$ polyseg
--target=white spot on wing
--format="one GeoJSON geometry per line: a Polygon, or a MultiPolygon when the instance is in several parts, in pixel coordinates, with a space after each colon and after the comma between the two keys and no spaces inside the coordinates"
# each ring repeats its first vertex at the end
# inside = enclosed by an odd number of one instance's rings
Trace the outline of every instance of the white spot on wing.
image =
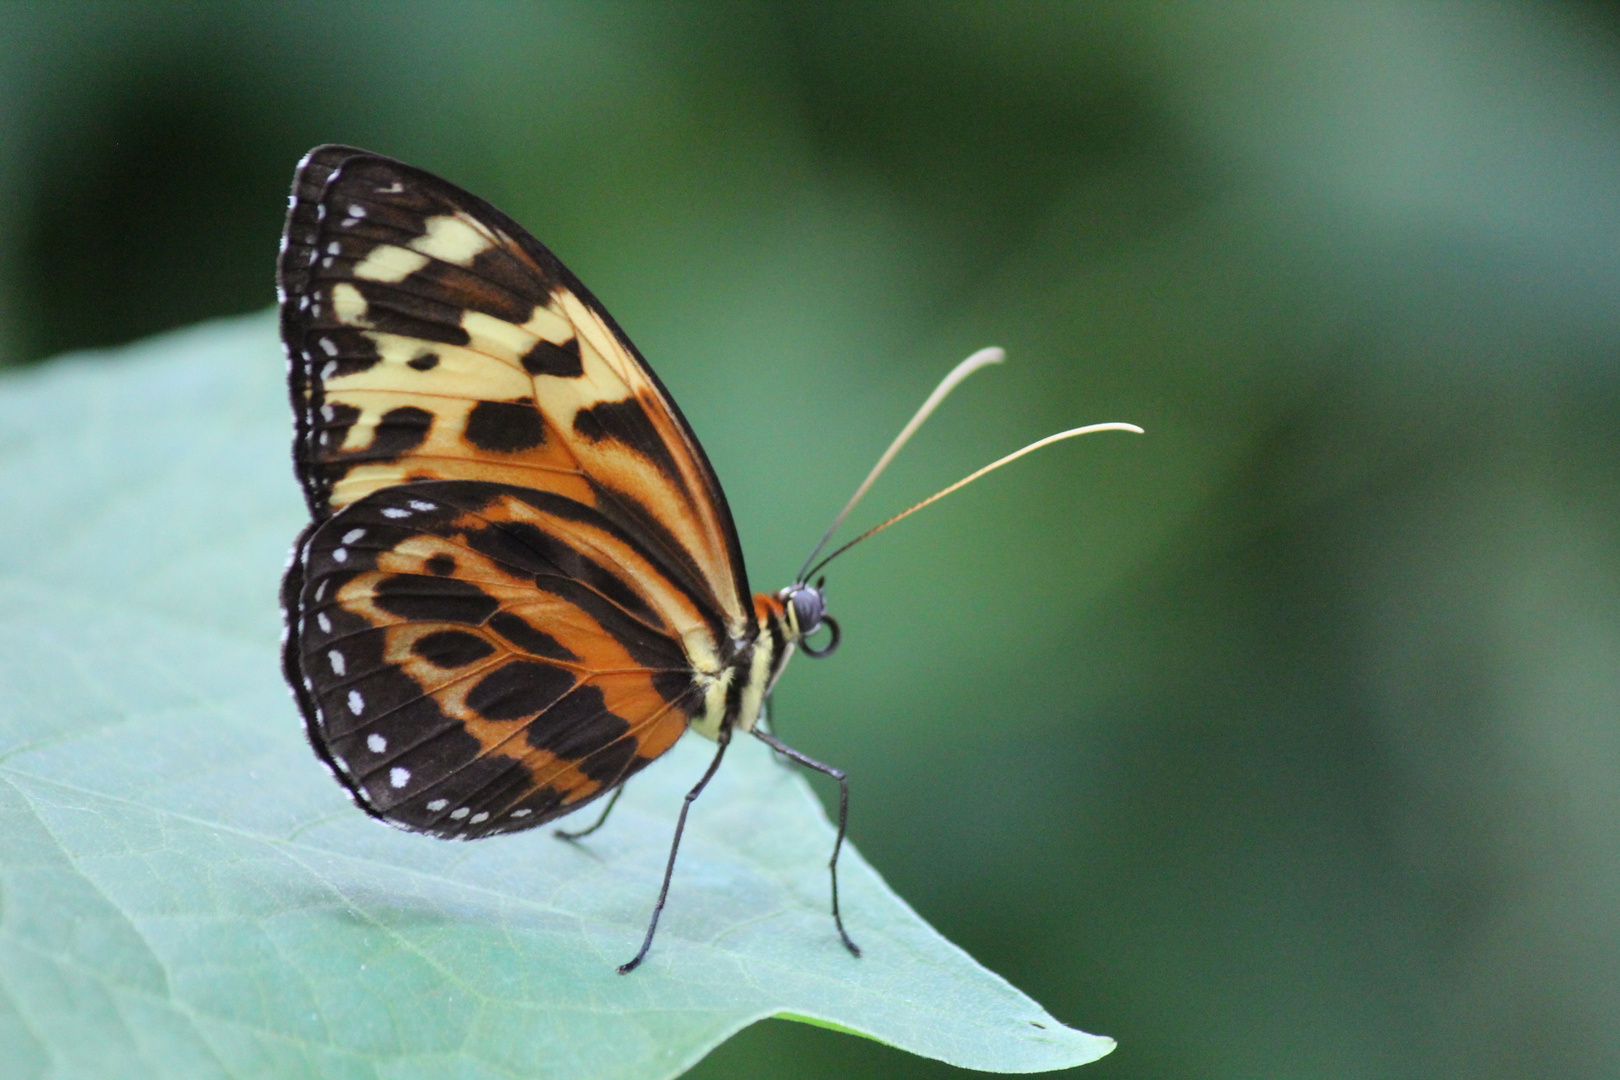
{"type": "Polygon", "coordinates": [[[348,553],[344,547],[338,547],[332,553],[333,560],[339,563],[343,563],[347,561],[348,553]]]}
{"type": "Polygon", "coordinates": [[[350,204],[347,211],[350,216],[356,218],[362,218],[366,216],[366,211],[364,207],[357,204],[350,204]]]}
{"type": "Polygon", "coordinates": [[[327,249],[327,253],[334,256],[340,254],[341,250],[341,245],[339,241],[334,240],[329,243],[327,249]]]}
{"type": "Polygon", "coordinates": [[[343,536],[342,541],[345,544],[351,544],[362,538],[365,534],[366,530],[363,528],[356,528],[348,532],[343,536]]]}
{"type": "Polygon", "coordinates": [[[320,338],[318,343],[321,349],[330,357],[334,357],[339,353],[339,348],[335,342],[329,337],[324,336],[320,338]]]}
{"type": "Polygon", "coordinates": [[[437,812],[443,810],[448,804],[448,800],[442,798],[432,800],[426,804],[426,809],[432,812],[437,812]]]}
{"type": "Polygon", "coordinates": [[[461,807],[451,812],[450,817],[455,820],[461,820],[467,817],[470,812],[470,808],[466,807],[461,807]]]}
{"type": "Polygon", "coordinates": [[[398,789],[405,787],[410,778],[410,772],[407,768],[401,767],[395,767],[391,769],[389,774],[390,784],[393,788],[398,789]]]}
{"type": "Polygon", "coordinates": [[[420,500],[410,500],[409,506],[419,511],[432,511],[438,509],[437,505],[433,503],[420,500]]]}
{"type": "Polygon", "coordinates": [[[338,650],[334,649],[329,651],[328,656],[329,662],[334,674],[340,677],[346,675],[346,661],[344,655],[338,650]]]}
{"type": "Polygon", "coordinates": [[[510,816],[514,818],[521,818],[530,815],[533,811],[529,808],[521,808],[511,812],[510,816]]]}
{"type": "Polygon", "coordinates": [[[402,508],[394,507],[384,507],[381,512],[384,516],[393,519],[398,519],[410,516],[411,511],[402,508]]]}
{"type": "Polygon", "coordinates": [[[351,690],[348,695],[347,700],[348,707],[353,715],[357,717],[363,714],[365,702],[361,694],[358,690],[351,690]]]}
{"type": "Polygon", "coordinates": [[[387,741],[385,737],[378,733],[373,733],[367,736],[366,744],[369,750],[377,754],[381,754],[387,751],[387,741]]]}
{"type": "Polygon", "coordinates": [[[316,617],[316,621],[323,633],[331,633],[331,625],[330,620],[325,612],[319,612],[316,617]]]}
{"type": "Polygon", "coordinates": [[[479,824],[488,819],[490,815],[488,812],[480,812],[473,815],[469,820],[469,824],[479,824]]]}

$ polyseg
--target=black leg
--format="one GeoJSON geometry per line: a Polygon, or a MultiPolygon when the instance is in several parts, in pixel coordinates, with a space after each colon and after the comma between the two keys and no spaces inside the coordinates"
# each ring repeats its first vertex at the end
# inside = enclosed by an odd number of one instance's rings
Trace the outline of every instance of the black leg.
{"type": "Polygon", "coordinates": [[[731,732],[730,727],[723,727],[720,732],[718,750],[707,770],[685,797],[678,819],[662,884],[644,940],[637,954],[629,961],[618,968],[619,974],[627,974],[640,964],[650,949],[659,919],[667,897],[679,845],[690,806],[699,795],[717,771],[729,743],[731,732]]]}
{"type": "Polygon", "coordinates": [[[588,827],[580,830],[574,831],[559,829],[554,830],[554,836],[562,840],[575,841],[581,839],[600,829],[605,822],[623,793],[625,785],[621,784],[612,794],[597,821],[588,827]]]}
{"type": "Polygon", "coordinates": [[[832,912],[839,934],[848,950],[856,957],[861,957],[861,950],[848,935],[842,922],[839,905],[837,870],[838,859],[846,833],[849,801],[849,791],[846,776],[843,771],[815,760],[783,743],[770,734],[755,727],[752,733],[778,753],[805,767],[818,771],[835,779],[840,784],[840,800],[837,833],[833,853],[829,863],[831,882],[832,912]]]}
{"type": "MultiPolygon", "coordinates": [[[[763,729],[768,734],[775,734],[774,695],[765,698],[762,704],[761,715],[756,724],[755,730],[763,729]]],[[[773,751],[773,760],[783,767],[790,767],[792,762],[786,755],[778,751],[773,751]]]]}

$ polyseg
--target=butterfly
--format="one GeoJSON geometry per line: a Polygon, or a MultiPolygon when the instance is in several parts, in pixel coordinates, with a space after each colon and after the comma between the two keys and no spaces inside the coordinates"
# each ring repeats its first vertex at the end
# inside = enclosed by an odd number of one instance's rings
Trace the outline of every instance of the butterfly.
{"type": "MultiPolygon", "coordinates": [[[[431,173],[352,147],[324,145],[297,165],[278,265],[278,298],[295,424],[293,459],[312,519],[295,544],[283,584],[284,668],[315,752],[364,812],[398,827],[453,839],[475,839],[537,827],[613,793],[594,826],[559,836],[575,840],[600,827],[627,781],[690,730],[718,744],[713,760],[683,802],[661,888],[640,950],[620,971],[636,968],[652,946],[689,808],[718,769],[733,736],[750,733],[787,758],[840,783],[840,813],[830,866],[833,922],[851,955],[861,955],[839,912],[836,869],[848,822],[848,778],[779,741],[760,721],[771,689],[796,650],[823,657],[841,637],[811,563],[876,475],[955,382],[1000,354],[988,349],[957,368],[897,439],[787,588],[751,594],[737,531],[713,466],[670,394],[601,304],[551,252],[495,207],[431,173]]],[[[1093,425],[1035,443],[935,495],[936,499],[1019,455],[1093,425]]]]}

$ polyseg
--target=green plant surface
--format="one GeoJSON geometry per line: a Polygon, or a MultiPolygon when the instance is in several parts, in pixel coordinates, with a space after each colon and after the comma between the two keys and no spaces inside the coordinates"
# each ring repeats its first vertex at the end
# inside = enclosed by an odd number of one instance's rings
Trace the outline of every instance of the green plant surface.
{"type": "Polygon", "coordinates": [[[354,809],[310,754],[278,667],[277,577],[304,513],[290,472],[282,361],[272,319],[258,316],[196,328],[128,348],[119,356],[62,360],[0,382],[0,952],[0,1057],[6,1077],[644,1077],[677,1076],[735,1031],[777,1015],[863,1035],[959,1066],[1012,1073],[1068,1068],[1107,1054],[1113,1041],[1069,1028],[933,931],[848,847],[841,866],[850,931],[867,951],[858,961],[841,949],[828,913],[825,862],[834,833],[808,786],[751,739],[736,745],[693,813],[658,940],[645,966],[627,977],[614,970],[640,943],[681,796],[703,769],[712,746],[690,737],[631,784],[612,821],[585,843],[561,843],[543,830],[463,845],[386,829],[354,809]]]}

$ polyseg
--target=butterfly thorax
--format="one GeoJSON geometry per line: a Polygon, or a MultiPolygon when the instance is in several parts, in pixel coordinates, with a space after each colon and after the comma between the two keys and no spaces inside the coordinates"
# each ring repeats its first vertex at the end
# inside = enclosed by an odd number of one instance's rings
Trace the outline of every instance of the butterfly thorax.
{"type": "Polygon", "coordinates": [[[703,709],[689,721],[690,729],[707,738],[717,739],[723,727],[736,732],[751,732],[758,721],[765,700],[804,636],[815,631],[825,621],[822,591],[800,583],[771,594],[758,592],[752,596],[756,626],[751,639],[735,643],[733,655],[721,671],[706,680],[703,709]]]}

